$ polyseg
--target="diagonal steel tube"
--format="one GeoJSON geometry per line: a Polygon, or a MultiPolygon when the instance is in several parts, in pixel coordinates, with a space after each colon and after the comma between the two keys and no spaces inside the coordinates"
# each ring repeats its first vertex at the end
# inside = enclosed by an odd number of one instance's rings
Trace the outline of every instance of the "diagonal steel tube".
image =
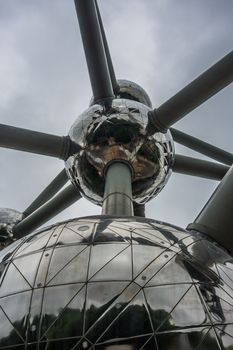
{"type": "Polygon", "coordinates": [[[72,184],[69,185],[63,190],[54,197],[47,202],[30,215],[25,218],[21,222],[14,226],[13,230],[13,234],[15,238],[19,238],[24,236],[28,234],[45,223],[52,218],[71,205],[81,198],[81,194],[76,190],[72,184]]]}
{"type": "Polygon", "coordinates": [[[170,130],[172,134],[174,141],[185,146],[190,148],[191,149],[207,156],[220,162],[228,165],[232,165],[233,163],[233,154],[229,152],[223,150],[217,147],[203,141],[199,139],[182,132],[176,129],[172,128],[170,130]]]}
{"type": "Polygon", "coordinates": [[[100,100],[111,99],[114,97],[113,89],[112,85],[106,56],[99,23],[98,18],[97,11],[94,0],[75,0],[75,5],[80,28],[86,59],[93,93],[94,101],[95,102],[100,100]]]}
{"type": "Polygon", "coordinates": [[[187,229],[191,230],[195,230],[206,234],[213,239],[222,245],[226,249],[233,253],[233,241],[232,237],[233,227],[233,218],[232,214],[233,210],[233,166],[232,166],[222,180],[194,222],[188,225],[187,229]]]}
{"type": "Polygon", "coordinates": [[[173,170],[174,172],[188,175],[201,177],[214,180],[221,180],[229,169],[229,167],[228,166],[216,163],[198,159],[181,155],[176,155],[175,157],[175,161],[173,166],[173,170]]]}
{"type": "Polygon", "coordinates": [[[53,180],[40,194],[24,211],[23,213],[24,217],[28,216],[54,196],[66,183],[68,180],[67,174],[64,168],[53,180]]]}
{"type": "Polygon", "coordinates": [[[68,136],[58,136],[16,127],[0,124],[0,147],[8,148],[43,155],[64,159],[66,159],[70,153],[77,151],[81,148],[72,142],[68,136]]]}
{"type": "Polygon", "coordinates": [[[119,92],[119,86],[117,82],[113,65],[111,57],[107,40],[103,24],[97,1],[98,0],[95,0],[95,2],[98,18],[102,36],[107,62],[110,76],[113,90],[115,95],[116,94],[119,92]]]}
{"type": "Polygon", "coordinates": [[[228,85],[233,82],[233,50],[231,52],[202,74],[171,98],[168,100],[157,109],[149,113],[149,122],[147,128],[149,136],[150,135],[157,131],[165,132],[169,128],[175,123],[215,94],[228,85]]]}

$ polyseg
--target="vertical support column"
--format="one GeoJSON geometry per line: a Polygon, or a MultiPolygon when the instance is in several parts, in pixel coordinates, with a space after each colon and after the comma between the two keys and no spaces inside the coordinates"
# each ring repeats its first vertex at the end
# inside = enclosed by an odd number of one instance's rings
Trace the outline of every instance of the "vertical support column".
{"type": "Polygon", "coordinates": [[[134,216],[145,217],[145,204],[139,204],[135,202],[133,203],[134,215],[134,216]]]}
{"type": "Polygon", "coordinates": [[[102,209],[102,215],[127,216],[134,216],[133,210],[132,189],[132,184],[131,171],[130,167],[126,164],[121,162],[115,162],[111,164],[107,170],[105,185],[104,199],[102,209]]]}

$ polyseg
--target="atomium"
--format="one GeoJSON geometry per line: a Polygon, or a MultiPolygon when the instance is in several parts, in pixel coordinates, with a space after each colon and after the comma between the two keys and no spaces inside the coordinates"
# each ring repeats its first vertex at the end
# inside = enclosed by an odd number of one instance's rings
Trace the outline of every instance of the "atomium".
{"type": "MultiPolygon", "coordinates": [[[[121,98],[123,99],[136,101],[141,103],[149,107],[150,108],[152,108],[152,103],[149,96],[145,90],[139,85],[134,82],[124,79],[117,79],[118,89],[117,87],[116,96],[117,98],[121,98]]],[[[92,97],[90,104],[90,106],[94,104],[94,98],[92,97]]]]}
{"type": "Polygon", "coordinates": [[[148,123],[148,112],[152,109],[139,102],[120,98],[112,100],[110,107],[106,107],[100,104],[94,104],[78,118],[71,128],[69,135],[72,141],[80,146],[80,151],[67,159],[66,164],[66,169],[71,180],[83,193],[87,198],[97,204],[102,204],[104,192],[104,180],[106,169],[113,161],[122,161],[130,164],[132,172],[132,180],[133,200],[138,203],[145,203],[160,192],[168,180],[174,160],[174,146],[170,131],[165,134],[158,132],[149,137],[146,134],[146,127],[148,123]]]}
{"type": "Polygon", "coordinates": [[[0,238],[5,247],[0,254],[0,349],[23,350],[162,350],[233,350],[233,247],[231,235],[233,231],[232,211],[233,207],[233,155],[205,142],[172,128],[173,124],[232,82],[233,78],[233,51],[227,55],[183,89],[157,108],[153,109],[150,99],[144,89],[130,81],[116,79],[97,2],[93,0],[75,0],[75,4],[91,82],[93,95],[89,108],[80,115],[71,128],[68,136],[52,135],[0,124],[0,146],[62,159],[66,166],[45,189],[22,213],[9,209],[0,209],[0,238]],[[159,193],[167,182],[172,171],[204,177],[221,181],[216,190],[193,223],[185,229],[144,217],[145,204],[159,193]],[[98,205],[102,205],[102,215],[81,218],[59,223],[39,231],[34,230],[79,199],[81,195],[98,205]],[[173,140],[214,159],[216,163],[175,154],[173,140]]]}
{"type": "Polygon", "coordinates": [[[34,234],[2,252],[0,264],[1,269],[0,310],[1,315],[0,340],[0,349],[62,349],[106,349],[143,349],[147,350],[162,349],[230,349],[233,345],[233,311],[233,259],[227,252],[205,236],[196,232],[190,232],[171,225],[144,218],[121,218],[97,216],[71,220],[51,227],[34,234]]]}
{"type": "Polygon", "coordinates": [[[149,96],[145,90],[139,85],[134,82],[123,79],[118,79],[117,81],[119,86],[119,90],[117,94],[118,99],[119,98],[124,98],[130,100],[134,100],[143,104],[149,107],[150,108],[152,108],[152,103],[149,96]]]}

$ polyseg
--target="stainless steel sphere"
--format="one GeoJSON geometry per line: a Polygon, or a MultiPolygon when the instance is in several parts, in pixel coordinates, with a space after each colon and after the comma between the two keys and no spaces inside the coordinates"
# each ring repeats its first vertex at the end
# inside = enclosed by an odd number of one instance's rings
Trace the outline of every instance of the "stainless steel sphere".
{"type": "Polygon", "coordinates": [[[139,102],[151,108],[152,108],[152,104],[148,94],[147,93],[141,86],[131,81],[123,79],[118,79],[120,80],[117,80],[119,87],[118,97],[121,98],[134,100],[139,102]]]}
{"type": "Polygon", "coordinates": [[[120,99],[115,99],[109,108],[96,104],[92,106],[82,114],[72,126],[69,135],[72,140],[83,148],[80,152],[69,157],[66,163],[66,168],[69,176],[72,182],[79,187],[85,196],[96,204],[102,204],[104,191],[104,179],[106,168],[113,160],[124,161],[131,165],[132,173],[132,178],[133,200],[138,203],[145,203],[157,195],[167,182],[171,172],[171,168],[174,158],[174,145],[170,133],[163,134],[159,132],[149,137],[146,136],[147,115],[150,108],[140,103],[132,100],[120,99]]]}
{"type": "Polygon", "coordinates": [[[66,350],[70,349],[123,350],[169,350],[173,349],[186,350],[196,349],[200,350],[221,349],[229,350],[233,348],[233,263],[232,256],[205,236],[194,232],[192,233],[170,225],[144,218],[106,218],[99,216],[76,219],[59,224],[31,235],[0,252],[0,349],[23,350],[66,350]]]}
{"type": "MultiPolygon", "coordinates": [[[[118,79],[117,81],[119,88],[119,90],[116,96],[118,98],[120,98],[132,100],[139,102],[151,108],[152,108],[152,104],[148,94],[147,93],[142,87],[134,82],[124,79],[118,79]]],[[[90,102],[90,106],[94,104],[94,101],[93,96],[90,102]]]]}

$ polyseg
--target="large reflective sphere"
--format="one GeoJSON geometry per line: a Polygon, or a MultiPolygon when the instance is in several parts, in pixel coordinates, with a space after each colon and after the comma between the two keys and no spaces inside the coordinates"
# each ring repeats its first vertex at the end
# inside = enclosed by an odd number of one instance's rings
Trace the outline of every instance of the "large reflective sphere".
{"type": "Polygon", "coordinates": [[[170,132],[166,134],[156,133],[152,137],[147,137],[145,131],[148,120],[147,115],[150,108],[136,101],[123,99],[114,99],[109,109],[97,104],[92,106],[79,117],[72,127],[69,134],[70,138],[83,148],[80,152],[68,158],[66,162],[66,168],[72,182],[78,186],[86,197],[95,203],[101,204],[103,200],[104,190],[104,179],[106,168],[113,160],[124,161],[131,165],[132,173],[132,177],[133,197],[134,201],[141,204],[146,202],[155,196],[164,186],[169,178],[174,157],[174,147],[170,132]]]}
{"type": "Polygon", "coordinates": [[[158,350],[216,350],[233,348],[233,261],[231,255],[203,235],[188,232],[179,228],[149,219],[135,218],[112,218],[100,216],[76,219],[56,225],[33,235],[1,252],[0,323],[0,349],[27,350],[66,350],[70,349],[123,350],[149,349],[158,350]]]}

